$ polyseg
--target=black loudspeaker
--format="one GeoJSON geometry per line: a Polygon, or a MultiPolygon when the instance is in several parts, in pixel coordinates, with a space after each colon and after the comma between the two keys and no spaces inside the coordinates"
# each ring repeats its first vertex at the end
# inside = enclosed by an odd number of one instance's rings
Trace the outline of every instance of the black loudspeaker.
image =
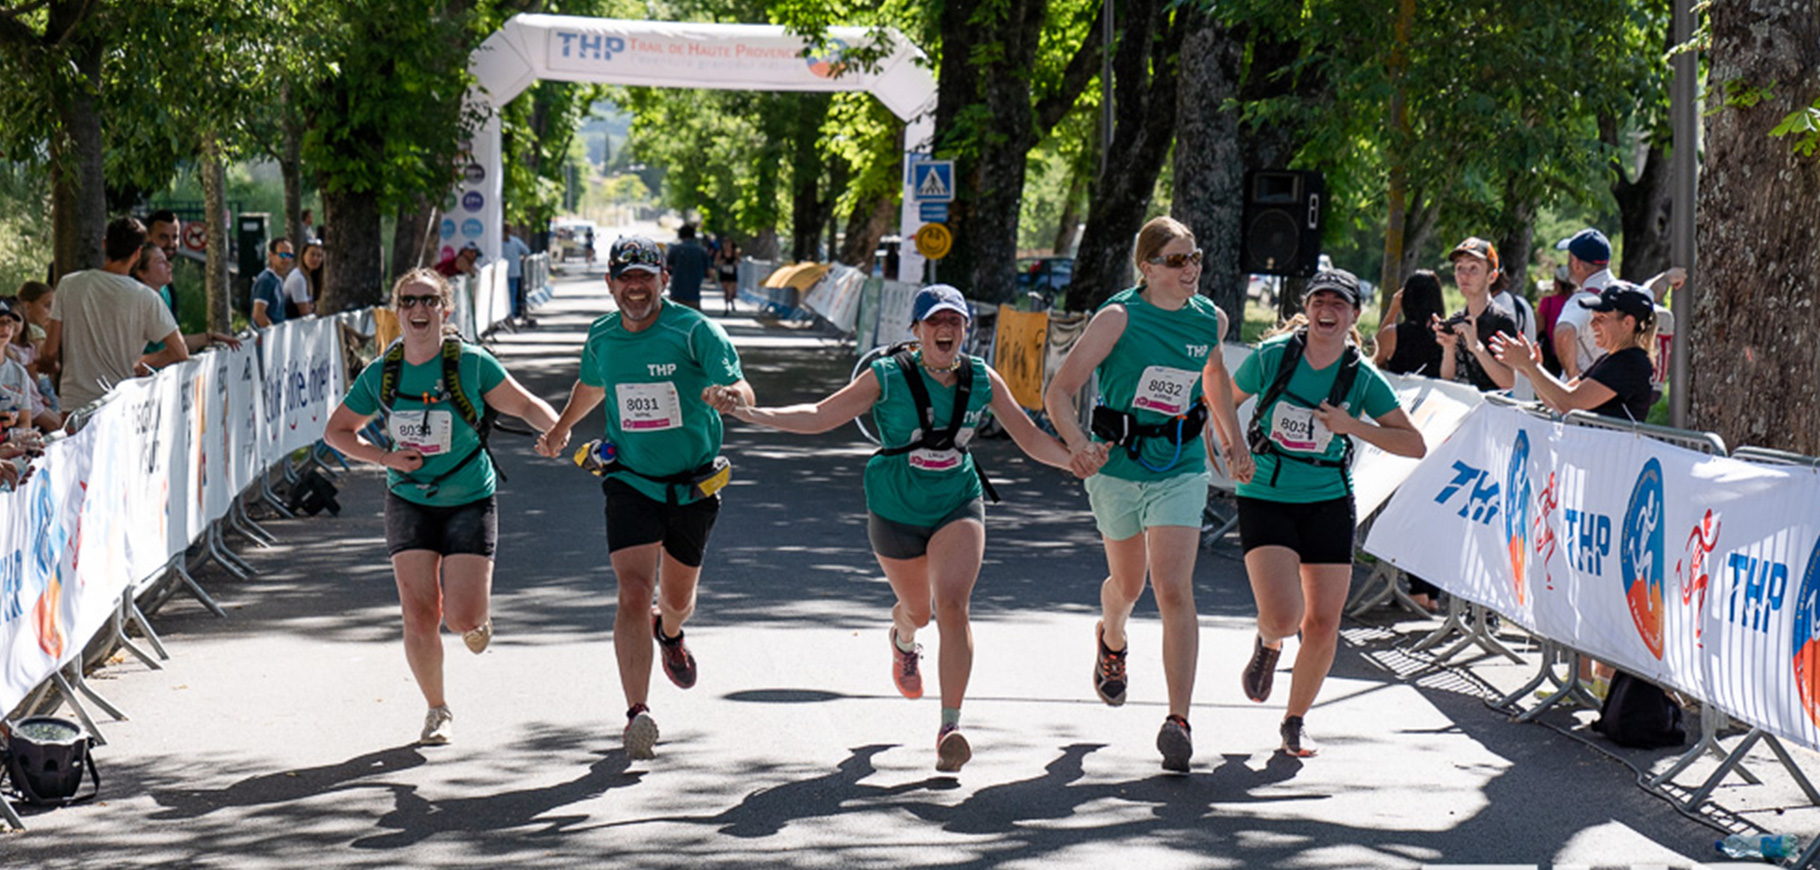
{"type": "Polygon", "coordinates": [[[1246,173],[1241,248],[1241,271],[1246,273],[1307,277],[1317,272],[1321,243],[1321,230],[1325,191],[1323,174],[1313,171],[1287,170],[1256,170],[1246,173]]]}

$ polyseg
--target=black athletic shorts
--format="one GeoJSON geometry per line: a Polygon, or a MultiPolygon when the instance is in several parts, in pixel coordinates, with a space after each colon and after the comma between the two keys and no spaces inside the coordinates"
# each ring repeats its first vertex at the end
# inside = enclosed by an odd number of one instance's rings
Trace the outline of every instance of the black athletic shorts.
{"type": "Polygon", "coordinates": [[[694,568],[701,565],[710,534],[720,507],[719,494],[684,505],[674,505],[648,497],[630,485],[616,478],[609,477],[604,481],[606,532],[609,553],[626,548],[662,542],[664,551],[683,564],[694,568]]]}
{"type": "Polygon", "coordinates": [[[385,505],[385,524],[388,553],[393,555],[410,550],[428,550],[444,555],[471,554],[494,558],[497,546],[497,512],[495,495],[462,505],[450,507],[425,506],[402,498],[388,490],[385,505]]]}
{"type": "Polygon", "coordinates": [[[1303,564],[1352,564],[1356,523],[1354,501],[1350,495],[1329,500],[1309,503],[1288,503],[1244,497],[1236,498],[1242,547],[1245,553],[1262,546],[1283,546],[1295,551],[1303,564]]]}
{"type": "Polygon", "coordinates": [[[972,519],[983,524],[985,512],[983,500],[974,498],[962,504],[930,526],[921,526],[892,521],[869,511],[867,533],[872,548],[877,555],[887,558],[903,560],[918,558],[926,554],[929,542],[935,533],[947,525],[960,520],[972,519]]]}

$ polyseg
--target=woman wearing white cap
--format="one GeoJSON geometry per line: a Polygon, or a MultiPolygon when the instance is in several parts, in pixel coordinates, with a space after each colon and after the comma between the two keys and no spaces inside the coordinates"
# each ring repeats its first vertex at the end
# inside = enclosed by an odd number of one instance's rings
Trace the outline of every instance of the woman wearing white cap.
{"type": "Polygon", "coordinates": [[[1102,617],[1096,628],[1095,692],[1108,706],[1121,706],[1126,698],[1127,622],[1149,579],[1163,624],[1163,667],[1169,707],[1156,741],[1165,770],[1187,772],[1193,752],[1189,721],[1198,652],[1199,624],[1194,602],[1193,573],[1208,486],[1203,431],[1211,419],[1231,461],[1228,469],[1235,479],[1245,480],[1252,471],[1248,454],[1232,448],[1239,429],[1220,346],[1227,325],[1226,315],[1198,292],[1202,257],[1191,230],[1177,220],[1161,216],[1144,225],[1134,243],[1134,260],[1143,282],[1112,296],[1098,311],[1046,389],[1046,403],[1052,423],[1078,458],[1111,448],[1102,472],[1084,484],[1106,552],[1109,573],[1100,590],[1102,617]],[[1100,390],[1092,421],[1092,441],[1079,425],[1074,395],[1097,372],[1100,390]]]}
{"type": "Polygon", "coordinates": [[[923,694],[915,632],[934,618],[942,639],[939,660],[942,718],[937,741],[937,771],[956,772],[971,756],[971,747],[958,728],[960,709],[971,670],[973,645],[969,621],[970,596],[980,568],[985,544],[983,480],[967,448],[989,408],[1021,449],[1038,461],[1063,469],[1071,468],[1071,455],[1061,442],[1039,430],[1019,406],[999,374],[978,357],[964,354],[963,346],[971,320],[971,308],[958,290],[945,284],[922,288],[914,299],[912,331],[918,346],[879,358],[849,385],[817,403],[775,408],[751,407],[739,394],[713,393],[709,403],[743,421],[804,434],[827,432],[870,410],[883,447],[867,463],[865,481],[869,540],[897,597],[890,634],[893,679],[901,693],[912,700],[923,694]]]}
{"type": "Polygon", "coordinates": [[[1256,459],[1256,473],[1237,487],[1241,540],[1259,615],[1253,654],[1242,674],[1242,689],[1254,703],[1268,700],[1284,638],[1300,634],[1285,717],[1279,727],[1282,751],[1298,758],[1316,754],[1303,723],[1332,665],[1337,646],[1338,628],[1351,580],[1356,512],[1349,469],[1353,437],[1391,453],[1414,458],[1425,456],[1425,444],[1384,377],[1363,356],[1356,326],[1362,298],[1356,277],[1342,270],[1323,270],[1308,281],[1303,299],[1304,311],[1260,343],[1234,374],[1234,402],[1260,396],[1246,440],[1256,459]]]}

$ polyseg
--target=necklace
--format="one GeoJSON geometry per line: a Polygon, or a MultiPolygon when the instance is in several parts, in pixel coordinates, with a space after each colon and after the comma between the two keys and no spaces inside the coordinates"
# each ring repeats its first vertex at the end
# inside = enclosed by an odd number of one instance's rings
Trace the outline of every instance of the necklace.
{"type": "Polygon", "coordinates": [[[958,356],[949,364],[945,366],[930,366],[927,362],[923,361],[923,357],[919,353],[919,363],[923,369],[931,374],[951,373],[957,371],[961,364],[961,360],[958,356]]]}

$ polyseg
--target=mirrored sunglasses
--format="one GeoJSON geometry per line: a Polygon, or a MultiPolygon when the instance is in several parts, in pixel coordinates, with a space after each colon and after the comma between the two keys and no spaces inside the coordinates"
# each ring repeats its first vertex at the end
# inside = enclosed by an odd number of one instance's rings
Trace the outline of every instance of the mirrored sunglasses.
{"type": "Polygon", "coordinates": [[[1191,264],[1198,266],[1203,262],[1203,249],[1196,248],[1192,252],[1171,254],[1162,256],[1155,256],[1148,258],[1146,262],[1156,265],[1160,265],[1172,269],[1179,269],[1191,264]]]}
{"type": "Polygon", "coordinates": [[[614,253],[611,260],[611,266],[645,265],[656,266],[663,266],[663,256],[657,249],[638,246],[629,246],[614,253]]]}
{"type": "Polygon", "coordinates": [[[440,308],[443,302],[441,295],[400,295],[397,300],[399,308],[408,310],[419,305],[429,308],[440,308]]]}

